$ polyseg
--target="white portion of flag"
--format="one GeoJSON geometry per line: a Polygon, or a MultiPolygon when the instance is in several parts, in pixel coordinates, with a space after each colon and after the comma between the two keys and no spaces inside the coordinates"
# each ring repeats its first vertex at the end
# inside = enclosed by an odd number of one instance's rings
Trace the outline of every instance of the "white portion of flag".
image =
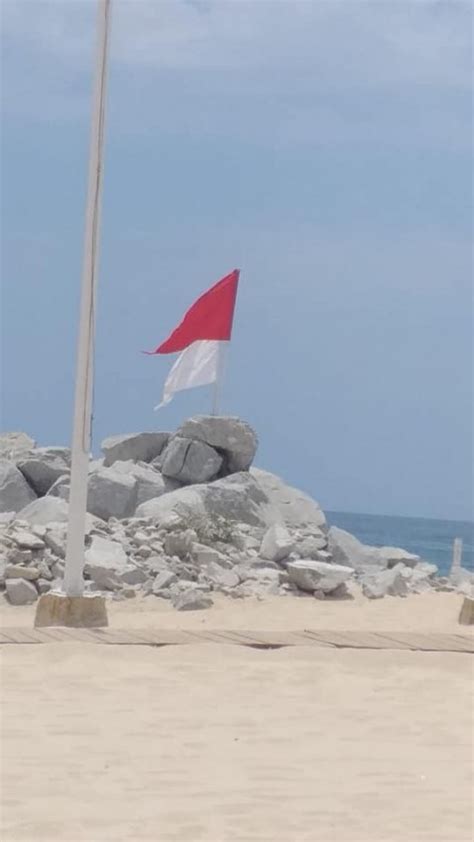
{"type": "Polygon", "coordinates": [[[190,388],[212,384],[217,381],[219,374],[219,359],[222,346],[228,344],[227,342],[212,340],[200,340],[193,343],[182,352],[174,364],[165,383],[162,402],[157,406],[155,410],[169,403],[172,399],[175,393],[190,388]]]}

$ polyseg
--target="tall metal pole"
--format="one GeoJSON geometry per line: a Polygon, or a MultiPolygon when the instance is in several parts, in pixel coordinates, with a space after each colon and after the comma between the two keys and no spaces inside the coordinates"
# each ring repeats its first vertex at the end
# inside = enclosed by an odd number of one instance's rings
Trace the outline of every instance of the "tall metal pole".
{"type": "Polygon", "coordinates": [[[69,515],[65,570],[63,587],[67,596],[80,596],[83,592],[84,547],[88,473],[91,442],[92,404],[94,365],[95,300],[97,279],[100,210],[102,181],[102,167],[105,115],[105,105],[111,0],[98,0],[97,21],[97,55],[91,131],[87,203],[85,218],[85,235],[77,358],[69,515]]]}

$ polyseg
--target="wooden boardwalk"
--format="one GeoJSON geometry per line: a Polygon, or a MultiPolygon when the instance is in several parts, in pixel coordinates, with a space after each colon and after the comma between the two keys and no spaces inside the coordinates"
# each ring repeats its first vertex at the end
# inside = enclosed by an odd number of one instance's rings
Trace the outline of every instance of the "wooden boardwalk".
{"type": "Polygon", "coordinates": [[[420,651],[474,653],[474,637],[467,634],[400,632],[336,631],[325,630],[275,631],[216,630],[200,631],[161,629],[79,629],[57,627],[40,629],[14,628],[0,629],[0,645],[31,645],[64,642],[79,642],[110,645],[155,646],[229,644],[261,649],[274,649],[283,647],[310,646],[330,648],[387,649],[420,651]]]}

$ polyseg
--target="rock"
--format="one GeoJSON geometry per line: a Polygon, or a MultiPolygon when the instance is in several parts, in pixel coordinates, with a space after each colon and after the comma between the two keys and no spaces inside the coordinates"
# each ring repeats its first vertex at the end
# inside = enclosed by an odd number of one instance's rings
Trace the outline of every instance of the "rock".
{"type": "Polygon", "coordinates": [[[43,448],[36,448],[17,462],[17,466],[27,480],[38,496],[44,496],[59,477],[69,473],[71,457],[69,448],[49,447],[43,448]]]}
{"type": "Polygon", "coordinates": [[[366,574],[361,580],[363,593],[367,598],[372,599],[382,598],[387,595],[398,596],[405,596],[408,592],[408,587],[407,580],[403,574],[404,564],[400,564],[395,567],[366,574]]]}
{"type": "Polygon", "coordinates": [[[354,570],[350,567],[334,564],[328,564],[324,562],[307,560],[303,560],[289,563],[287,569],[290,581],[302,590],[309,591],[321,590],[325,593],[330,593],[340,586],[342,583],[347,581],[353,574],[354,570]]]}
{"type": "Polygon", "coordinates": [[[9,549],[7,553],[8,563],[15,564],[29,564],[33,559],[33,552],[30,550],[22,550],[18,548],[14,547],[9,549]]]}
{"type": "Polygon", "coordinates": [[[58,497],[68,502],[69,501],[70,487],[70,474],[66,474],[59,477],[53,484],[49,489],[47,493],[49,497],[50,496],[58,497]]]}
{"type": "Polygon", "coordinates": [[[172,603],[175,608],[179,611],[196,610],[201,610],[209,608],[214,604],[211,598],[205,594],[194,589],[186,590],[173,596],[172,603]]]}
{"type": "Polygon", "coordinates": [[[60,524],[52,524],[53,528],[48,528],[44,537],[44,541],[47,547],[49,547],[53,553],[61,558],[65,558],[67,535],[67,527],[60,524]]]}
{"type": "Polygon", "coordinates": [[[319,505],[302,491],[285,484],[283,480],[274,474],[258,469],[252,468],[250,472],[273,510],[273,522],[281,522],[291,529],[308,526],[320,528],[326,528],[326,518],[319,505]]]}
{"type": "Polygon", "coordinates": [[[176,574],[171,571],[167,570],[162,570],[156,577],[153,583],[152,589],[153,593],[158,593],[168,588],[178,580],[176,574]]]}
{"type": "Polygon", "coordinates": [[[118,580],[123,583],[131,586],[135,585],[144,584],[149,578],[147,573],[142,569],[133,565],[129,565],[127,569],[117,575],[118,580]]]}
{"type": "Polygon", "coordinates": [[[107,438],[102,442],[101,447],[105,457],[104,463],[107,468],[117,461],[131,461],[149,463],[154,459],[161,454],[169,439],[169,433],[161,432],[146,432],[142,433],[112,436],[107,438]]]}
{"type": "Polygon", "coordinates": [[[418,562],[411,570],[411,581],[413,584],[427,582],[427,581],[431,582],[438,574],[438,567],[434,564],[426,562],[418,562]]]}
{"type": "Polygon", "coordinates": [[[36,582],[36,586],[39,594],[41,595],[49,592],[52,588],[52,582],[44,578],[39,578],[36,582]]]}
{"type": "Polygon", "coordinates": [[[42,560],[34,565],[39,573],[39,577],[48,580],[52,580],[54,577],[46,561],[42,560]]]}
{"type": "Polygon", "coordinates": [[[356,571],[364,571],[367,567],[372,565],[379,566],[380,561],[371,550],[374,549],[368,547],[360,542],[356,537],[346,531],[333,526],[329,529],[328,538],[328,547],[333,556],[334,562],[339,564],[352,566],[356,571]]]}
{"type": "Polygon", "coordinates": [[[324,552],[328,544],[328,538],[321,530],[318,535],[308,536],[297,542],[295,548],[297,555],[301,558],[313,560],[324,560],[324,557],[321,557],[321,552],[324,552]]]}
{"type": "Polygon", "coordinates": [[[113,470],[137,480],[135,507],[151,499],[154,499],[168,492],[180,487],[180,483],[176,482],[169,478],[164,476],[153,468],[146,464],[135,463],[130,460],[126,462],[116,461],[113,466],[113,470]]]}
{"type": "Polygon", "coordinates": [[[6,592],[9,602],[13,605],[23,605],[35,602],[38,598],[38,592],[36,588],[31,582],[21,578],[5,579],[6,592]]]}
{"type": "Polygon", "coordinates": [[[181,532],[172,532],[165,536],[164,545],[165,553],[170,556],[177,556],[180,558],[184,558],[190,554],[192,550],[194,541],[196,540],[196,533],[192,529],[181,532]]]}
{"type": "Polygon", "coordinates": [[[177,436],[203,442],[221,453],[224,458],[224,466],[225,473],[235,473],[248,470],[254,459],[258,444],[257,436],[248,424],[235,417],[203,416],[197,416],[186,421],[177,431],[177,436]]]}
{"type": "Polygon", "coordinates": [[[11,461],[15,461],[29,451],[34,448],[36,444],[34,440],[26,434],[22,432],[7,432],[0,434],[0,460],[6,459],[11,461]]]}
{"type": "Polygon", "coordinates": [[[232,570],[226,569],[214,562],[210,562],[204,566],[203,565],[202,571],[210,582],[215,586],[219,588],[232,588],[237,586],[240,582],[239,576],[232,570]]]}
{"type": "Polygon", "coordinates": [[[388,547],[372,548],[380,559],[381,565],[390,569],[401,563],[408,567],[413,568],[421,562],[420,556],[410,553],[405,550],[400,548],[388,547]]]}
{"type": "Polygon", "coordinates": [[[151,500],[139,506],[136,512],[137,517],[151,518],[160,525],[171,516],[178,517],[191,523],[196,520],[211,519],[216,516],[221,517],[228,521],[248,523],[258,526],[268,526],[275,522],[275,513],[257,481],[248,473],[239,473],[216,481],[207,485],[203,484],[186,487],[169,493],[155,500],[151,500]]]}
{"type": "Polygon", "coordinates": [[[112,517],[125,518],[133,514],[136,507],[137,482],[134,477],[120,472],[114,468],[104,467],[94,471],[89,475],[87,507],[89,512],[105,520],[112,517]]]}
{"type": "Polygon", "coordinates": [[[160,573],[163,571],[169,572],[169,565],[167,560],[161,556],[154,556],[149,558],[146,565],[147,569],[151,571],[151,573],[160,573]]]}
{"type": "Polygon", "coordinates": [[[68,505],[65,501],[55,497],[47,496],[39,499],[36,499],[19,512],[18,518],[26,521],[30,524],[41,525],[46,525],[50,523],[68,522],[68,505]]]}
{"type": "Polygon", "coordinates": [[[295,545],[293,540],[285,527],[279,524],[274,524],[266,532],[261,545],[260,553],[261,558],[277,562],[281,561],[288,557],[293,550],[295,545]]]}
{"type": "Polygon", "coordinates": [[[420,557],[400,548],[388,547],[375,547],[364,544],[351,534],[337,527],[331,527],[328,534],[329,542],[329,549],[336,563],[349,564],[358,572],[363,572],[372,568],[384,569],[393,567],[400,563],[413,567],[421,561],[420,557]]]}
{"type": "Polygon", "coordinates": [[[27,567],[19,565],[8,564],[5,569],[5,574],[4,572],[5,579],[14,579],[19,578],[31,581],[38,579],[40,575],[40,570],[35,567],[27,567]]]}
{"type": "Polygon", "coordinates": [[[223,463],[223,458],[214,449],[204,442],[191,440],[177,436],[172,438],[163,454],[162,473],[166,476],[185,484],[193,484],[206,482],[217,477],[223,463]]]}
{"type": "Polygon", "coordinates": [[[11,533],[11,538],[17,546],[23,549],[37,550],[45,548],[45,542],[40,537],[25,530],[19,530],[11,533]]]}
{"type": "Polygon", "coordinates": [[[195,542],[192,547],[191,554],[198,566],[204,566],[210,564],[217,564],[225,568],[229,568],[231,564],[230,560],[216,549],[195,542]]]}
{"type": "Polygon", "coordinates": [[[18,469],[13,462],[2,459],[0,461],[0,511],[5,512],[20,511],[32,501],[36,499],[36,494],[30,486],[23,475],[18,469]]]}
{"type": "Polygon", "coordinates": [[[95,566],[118,572],[124,572],[128,567],[128,560],[125,552],[122,547],[118,542],[103,538],[95,535],[92,539],[91,546],[85,551],[86,571],[95,566]]]}

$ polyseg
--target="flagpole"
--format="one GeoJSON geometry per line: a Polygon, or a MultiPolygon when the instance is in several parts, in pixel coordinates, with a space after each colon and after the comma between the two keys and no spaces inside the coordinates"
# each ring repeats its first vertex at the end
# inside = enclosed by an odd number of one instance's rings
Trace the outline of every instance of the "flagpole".
{"type": "Polygon", "coordinates": [[[226,359],[227,342],[219,342],[217,353],[217,365],[216,378],[214,383],[212,407],[212,416],[218,416],[221,408],[220,405],[224,373],[224,366],[226,359]]]}
{"type": "Polygon", "coordinates": [[[111,0],[97,0],[97,45],[96,72],[92,115],[87,202],[86,208],[82,281],[76,375],[68,531],[63,589],[67,596],[82,596],[84,588],[83,573],[88,474],[91,442],[92,402],[94,367],[93,363],[95,316],[95,298],[97,279],[103,149],[105,121],[105,108],[111,0]]]}

